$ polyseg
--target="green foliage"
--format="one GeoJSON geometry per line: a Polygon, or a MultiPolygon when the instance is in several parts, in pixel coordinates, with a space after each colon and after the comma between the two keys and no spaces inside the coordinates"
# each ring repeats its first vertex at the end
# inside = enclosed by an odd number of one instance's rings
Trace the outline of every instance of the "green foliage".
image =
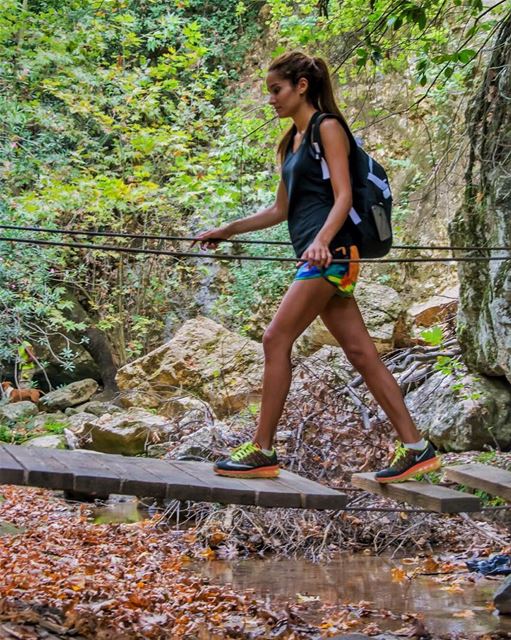
{"type": "Polygon", "coordinates": [[[46,422],[44,425],[44,430],[50,433],[55,434],[62,434],[67,427],[68,426],[64,423],[57,421],[53,421],[51,422],[46,422]]]}

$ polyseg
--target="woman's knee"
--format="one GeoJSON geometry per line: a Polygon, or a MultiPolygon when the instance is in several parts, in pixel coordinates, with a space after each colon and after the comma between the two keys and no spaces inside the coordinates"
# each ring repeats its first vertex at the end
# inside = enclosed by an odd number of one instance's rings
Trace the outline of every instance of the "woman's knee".
{"type": "Polygon", "coordinates": [[[292,348],[293,342],[286,333],[276,328],[274,328],[270,325],[264,333],[262,341],[264,352],[266,356],[279,352],[290,353],[292,348]]]}
{"type": "Polygon", "coordinates": [[[345,355],[356,370],[361,371],[378,365],[382,362],[375,347],[372,343],[369,345],[357,345],[355,344],[349,347],[344,347],[345,355]]]}

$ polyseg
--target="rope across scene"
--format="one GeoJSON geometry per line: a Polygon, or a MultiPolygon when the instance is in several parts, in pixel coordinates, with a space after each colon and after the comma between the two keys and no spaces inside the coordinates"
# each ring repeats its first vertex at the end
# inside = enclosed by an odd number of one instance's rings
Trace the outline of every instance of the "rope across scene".
{"type": "MultiPolygon", "coordinates": [[[[36,226],[23,226],[0,224],[0,229],[69,235],[83,235],[93,237],[106,237],[136,239],[158,240],[171,241],[197,241],[196,237],[151,234],[129,233],[55,228],[48,228],[36,226]]],[[[475,246],[438,246],[416,245],[393,245],[391,249],[408,250],[446,250],[469,251],[476,250],[480,251],[484,250],[489,251],[511,251],[511,247],[475,246]]],[[[291,246],[291,241],[285,241],[260,240],[246,239],[228,239],[230,240],[218,239],[224,242],[228,242],[234,244],[249,244],[283,246],[291,246]]]]}
{"type": "MultiPolygon", "coordinates": [[[[190,258],[228,260],[272,261],[296,263],[300,261],[295,257],[259,256],[188,252],[144,248],[122,247],[111,245],[59,242],[47,240],[26,238],[16,238],[0,236],[0,242],[24,243],[34,245],[67,247],[71,248],[90,249],[98,251],[161,255],[179,258],[190,258]]],[[[510,260],[511,256],[495,256],[453,257],[448,256],[439,258],[400,258],[390,259],[386,258],[334,259],[332,263],[344,263],[348,262],[359,263],[417,263],[452,262],[503,261],[510,260]]],[[[511,249],[500,249],[510,251],[511,249]]]]}

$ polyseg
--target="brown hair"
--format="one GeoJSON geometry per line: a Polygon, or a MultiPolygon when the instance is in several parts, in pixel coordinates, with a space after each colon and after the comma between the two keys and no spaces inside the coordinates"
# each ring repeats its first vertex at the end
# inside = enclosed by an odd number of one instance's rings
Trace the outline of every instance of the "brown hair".
{"type": "MultiPolygon", "coordinates": [[[[321,57],[311,57],[299,51],[293,51],[279,56],[272,62],[268,70],[277,72],[282,78],[288,80],[295,86],[302,77],[308,80],[308,88],[306,97],[311,104],[321,112],[334,114],[345,120],[336,103],[329,72],[326,62],[321,57]]],[[[289,143],[295,132],[294,124],[288,130],[279,142],[277,153],[282,163],[289,143]]]]}

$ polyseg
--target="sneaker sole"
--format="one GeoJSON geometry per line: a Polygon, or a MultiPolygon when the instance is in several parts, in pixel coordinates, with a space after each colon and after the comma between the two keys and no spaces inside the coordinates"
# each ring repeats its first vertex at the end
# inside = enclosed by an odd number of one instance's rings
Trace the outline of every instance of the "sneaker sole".
{"type": "Polygon", "coordinates": [[[272,466],[268,467],[263,467],[255,469],[243,471],[231,471],[219,469],[214,468],[214,472],[218,475],[226,477],[235,477],[248,478],[250,479],[255,478],[274,478],[279,475],[280,469],[278,466],[272,466]]]}
{"type": "Polygon", "coordinates": [[[389,483],[402,482],[420,473],[426,473],[440,469],[441,465],[441,460],[438,456],[415,465],[406,471],[396,476],[385,478],[375,478],[380,484],[389,483]]]}

